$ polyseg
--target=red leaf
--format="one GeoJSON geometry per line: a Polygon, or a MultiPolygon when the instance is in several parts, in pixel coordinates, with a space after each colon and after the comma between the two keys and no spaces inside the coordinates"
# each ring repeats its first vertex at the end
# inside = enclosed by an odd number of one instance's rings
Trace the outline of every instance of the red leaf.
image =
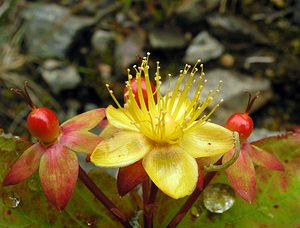
{"type": "Polygon", "coordinates": [[[76,116],[69,120],[63,123],[61,126],[64,133],[72,131],[80,131],[85,130],[87,131],[97,126],[105,117],[106,116],[104,108],[98,108],[100,109],[95,109],[81,114],[76,116]]]}
{"type": "Polygon", "coordinates": [[[76,182],[78,174],[78,163],[76,154],[68,150],[63,146],[59,144],[55,144],[48,148],[46,153],[42,156],[40,164],[40,169],[39,171],[41,183],[46,196],[51,203],[58,209],[61,210],[65,207],[71,196],[73,192],[76,182]]]}
{"type": "Polygon", "coordinates": [[[256,146],[249,144],[248,151],[249,155],[250,155],[253,162],[258,165],[264,167],[268,169],[275,170],[284,171],[284,167],[276,157],[272,154],[256,146]]]}
{"type": "Polygon", "coordinates": [[[29,177],[38,169],[41,156],[42,156],[45,151],[45,149],[38,143],[37,143],[28,148],[19,158],[13,165],[4,179],[2,185],[4,186],[16,184],[28,178],[29,177]]]}
{"type": "Polygon", "coordinates": [[[127,194],[129,192],[135,187],[147,178],[148,176],[142,165],[142,160],[139,161],[126,167],[123,167],[119,169],[117,180],[117,184],[119,195],[123,196],[127,194]]]}
{"type": "MultiPolygon", "coordinates": [[[[244,144],[243,144],[241,148],[240,154],[238,158],[235,163],[225,170],[225,173],[231,185],[234,189],[242,198],[250,203],[252,202],[255,197],[256,179],[255,170],[252,162],[251,159],[247,153],[245,146],[248,146],[244,144]]],[[[223,159],[223,163],[227,161],[232,157],[234,153],[234,149],[224,155],[223,159]]]]}
{"type": "Polygon", "coordinates": [[[74,151],[79,152],[85,153],[89,154],[92,153],[96,146],[102,141],[102,137],[99,136],[89,132],[81,131],[73,131],[71,132],[63,133],[63,135],[60,140],[60,144],[61,144],[74,151]]]}

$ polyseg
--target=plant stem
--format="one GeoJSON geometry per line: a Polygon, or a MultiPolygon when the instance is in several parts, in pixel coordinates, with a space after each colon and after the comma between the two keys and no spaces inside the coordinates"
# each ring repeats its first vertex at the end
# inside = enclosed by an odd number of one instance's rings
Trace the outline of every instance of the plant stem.
{"type": "Polygon", "coordinates": [[[155,203],[155,201],[158,190],[157,186],[152,182],[151,183],[151,187],[149,199],[148,204],[150,205],[155,203]]]}
{"type": "Polygon", "coordinates": [[[104,194],[97,186],[94,182],[87,174],[82,168],[83,167],[79,166],[79,171],[78,175],[80,179],[86,186],[102,204],[110,211],[111,211],[114,216],[122,223],[124,227],[132,227],[129,222],[127,218],[120,210],[120,209],[115,206],[104,194]]]}
{"type": "MultiPolygon", "coordinates": [[[[214,172],[208,172],[204,177],[203,181],[203,185],[200,185],[198,181],[197,186],[193,193],[191,194],[187,200],[174,217],[171,221],[167,227],[170,228],[176,227],[186,214],[189,209],[190,209],[201,193],[210,182],[215,176],[217,173],[217,171],[212,171],[214,172]]],[[[220,160],[216,163],[220,163],[221,160],[220,160]]]]}
{"type": "Polygon", "coordinates": [[[143,182],[143,191],[144,209],[144,227],[147,228],[152,228],[153,226],[153,215],[155,207],[155,200],[158,189],[156,185],[152,182],[149,183],[149,180],[145,180],[147,181],[143,182]],[[151,183],[151,188],[149,192],[149,186],[151,183]]]}

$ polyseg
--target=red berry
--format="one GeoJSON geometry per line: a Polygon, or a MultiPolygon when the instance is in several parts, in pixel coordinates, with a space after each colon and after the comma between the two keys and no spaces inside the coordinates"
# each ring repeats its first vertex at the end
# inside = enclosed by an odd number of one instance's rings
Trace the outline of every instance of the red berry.
{"type": "Polygon", "coordinates": [[[28,130],[29,130],[32,135],[33,136],[39,139],[42,143],[47,144],[48,144],[56,140],[56,139],[59,135],[60,132],[59,123],[55,113],[51,110],[45,107],[37,108],[33,103],[28,93],[27,89],[28,85],[27,81],[25,81],[24,86],[24,90],[18,89],[13,88],[12,91],[13,91],[25,99],[28,104],[31,108],[32,110],[28,116],[27,121],[28,130]]]}
{"type": "MultiPolygon", "coordinates": [[[[138,83],[136,78],[132,78],[130,82],[131,84],[132,91],[135,97],[137,103],[140,108],[140,101],[138,95],[138,83]]],[[[141,77],[141,85],[143,96],[146,106],[147,108],[148,106],[148,97],[147,90],[146,81],[144,77],[141,77]]],[[[128,87],[125,87],[124,92],[124,102],[126,102],[128,98],[128,87]]],[[[151,88],[152,92],[152,94],[154,93],[156,89],[152,82],[150,81],[151,88]]],[[[154,100],[156,100],[156,95],[154,95],[154,100]]]]}
{"type": "Polygon", "coordinates": [[[242,141],[246,140],[249,137],[253,130],[254,126],[252,118],[250,117],[248,113],[250,110],[254,102],[257,98],[259,96],[259,92],[257,92],[255,96],[251,99],[251,94],[249,94],[249,97],[248,104],[244,113],[236,113],[230,116],[226,122],[225,127],[232,131],[237,131],[239,134],[241,142],[242,141]]]}
{"type": "Polygon", "coordinates": [[[226,127],[230,130],[233,131],[237,131],[239,134],[241,142],[242,141],[248,138],[252,132],[254,126],[252,118],[247,114],[249,113],[235,113],[229,117],[226,123],[226,127]]]}
{"type": "Polygon", "coordinates": [[[33,108],[30,114],[28,115],[27,122],[28,129],[32,135],[33,136],[39,139],[41,142],[46,143],[50,143],[54,141],[58,136],[60,132],[59,123],[57,118],[54,112],[51,110],[45,107],[42,107],[38,108],[33,108]]]}

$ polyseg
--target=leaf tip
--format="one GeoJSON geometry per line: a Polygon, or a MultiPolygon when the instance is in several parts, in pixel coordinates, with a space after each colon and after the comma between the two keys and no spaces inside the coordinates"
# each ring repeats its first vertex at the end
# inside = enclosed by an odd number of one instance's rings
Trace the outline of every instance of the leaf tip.
{"type": "Polygon", "coordinates": [[[20,182],[22,181],[18,181],[14,176],[13,174],[12,176],[11,169],[6,175],[2,183],[2,185],[3,187],[16,184],[20,182]]]}
{"type": "Polygon", "coordinates": [[[4,187],[12,184],[10,182],[8,179],[8,178],[5,178],[2,183],[3,188],[4,187]]]}

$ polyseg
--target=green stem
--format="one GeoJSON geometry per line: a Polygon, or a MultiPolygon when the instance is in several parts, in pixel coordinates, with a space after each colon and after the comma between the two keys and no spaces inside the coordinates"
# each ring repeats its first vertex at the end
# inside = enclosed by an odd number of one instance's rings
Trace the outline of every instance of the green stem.
{"type": "Polygon", "coordinates": [[[214,164],[210,164],[209,166],[204,166],[204,170],[208,172],[215,171],[220,171],[225,169],[232,165],[238,158],[240,153],[240,144],[239,135],[237,131],[233,132],[233,136],[235,141],[235,152],[231,159],[226,162],[226,163],[218,165],[214,164]]]}
{"type": "Polygon", "coordinates": [[[97,186],[94,182],[87,174],[82,168],[83,167],[79,166],[79,171],[78,175],[80,179],[93,194],[115,217],[122,223],[124,227],[132,227],[129,222],[127,218],[120,210],[120,209],[115,206],[104,194],[97,186]]]}

